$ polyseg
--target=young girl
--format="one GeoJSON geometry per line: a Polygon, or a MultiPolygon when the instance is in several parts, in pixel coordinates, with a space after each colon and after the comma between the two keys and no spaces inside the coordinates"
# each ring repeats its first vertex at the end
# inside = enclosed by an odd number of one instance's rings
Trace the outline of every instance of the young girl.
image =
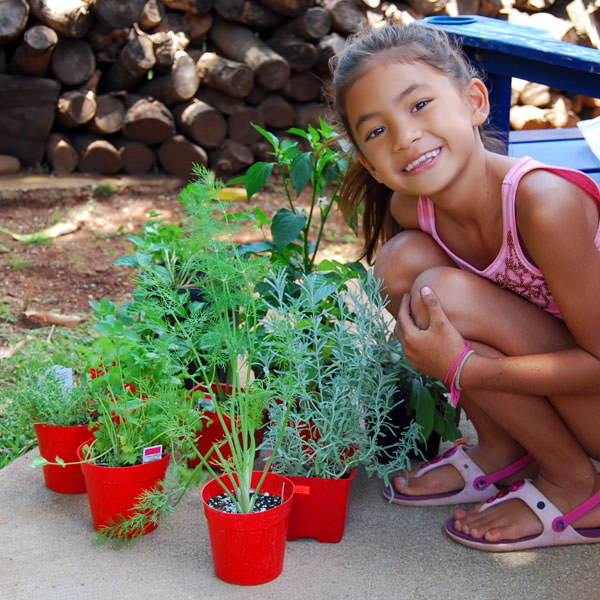
{"type": "Polygon", "coordinates": [[[446,381],[454,403],[459,400],[478,433],[478,447],[458,447],[394,482],[388,493],[399,504],[426,505],[483,501],[502,489],[498,495],[466,511],[456,509],[445,530],[460,543],[487,550],[508,550],[549,545],[600,542],[600,477],[590,459],[600,459],[600,192],[594,182],[581,173],[543,165],[529,158],[511,158],[486,149],[480,131],[489,114],[488,92],[459,51],[440,30],[423,26],[388,26],[352,38],[333,66],[335,109],[356,149],[358,161],[349,171],[343,192],[343,207],[354,214],[364,207],[365,256],[370,263],[378,249],[375,273],[384,280],[390,309],[397,318],[396,332],[411,363],[423,373],[446,381]]]}

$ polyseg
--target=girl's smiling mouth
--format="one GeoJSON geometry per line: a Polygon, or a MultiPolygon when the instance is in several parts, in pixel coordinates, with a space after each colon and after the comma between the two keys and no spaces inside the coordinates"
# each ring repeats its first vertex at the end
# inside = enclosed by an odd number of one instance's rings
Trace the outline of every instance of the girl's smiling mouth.
{"type": "Polygon", "coordinates": [[[404,172],[408,173],[412,172],[416,170],[419,171],[423,168],[428,165],[438,156],[441,151],[441,148],[437,148],[421,155],[414,160],[409,163],[403,170],[404,172]]]}

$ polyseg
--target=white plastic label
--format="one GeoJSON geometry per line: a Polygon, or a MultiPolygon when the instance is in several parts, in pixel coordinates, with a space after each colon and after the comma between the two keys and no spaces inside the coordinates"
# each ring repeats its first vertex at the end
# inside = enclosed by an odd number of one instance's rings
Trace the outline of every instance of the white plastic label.
{"type": "Polygon", "coordinates": [[[47,372],[55,377],[58,382],[62,383],[66,390],[71,390],[73,387],[73,373],[72,368],[65,367],[60,365],[52,365],[47,372]]]}
{"type": "Polygon", "coordinates": [[[162,457],[162,445],[156,445],[158,446],[147,447],[143,449],[143,454],[142,458],[143,464],[160,460],[162,457]]]}

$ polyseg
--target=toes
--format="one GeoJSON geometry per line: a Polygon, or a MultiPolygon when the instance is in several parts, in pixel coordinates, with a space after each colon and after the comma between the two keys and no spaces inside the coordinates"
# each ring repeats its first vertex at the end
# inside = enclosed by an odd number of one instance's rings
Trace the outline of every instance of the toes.
{"type": "Polygon", "coordinates": [[[396,491],[401,493],[405,491],[407,487],[407,479],[401,476],[397,476],[392,479],[392,484],[396,491]]]}

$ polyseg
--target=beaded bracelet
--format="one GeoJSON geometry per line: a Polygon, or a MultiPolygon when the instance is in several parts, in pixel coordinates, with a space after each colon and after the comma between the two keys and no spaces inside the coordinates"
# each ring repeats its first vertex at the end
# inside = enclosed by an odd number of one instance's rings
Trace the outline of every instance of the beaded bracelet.
{"type": "Polygon", "coordinates": [[[465,346],[461,352],[457,356],[452,363],[443,381],[444,385],[448,385],[448,381],[450,380],[450,402],[454,408],[457,406],[460,398],[460,393],[462,389],[460,385],[460,376],[464,366],[471,355],[474,354],[474,350],[472,350],[469,342],[465,339],[465,346]],[[453,373],[451,380],[450,379],[452,373],[453,373]]]}

